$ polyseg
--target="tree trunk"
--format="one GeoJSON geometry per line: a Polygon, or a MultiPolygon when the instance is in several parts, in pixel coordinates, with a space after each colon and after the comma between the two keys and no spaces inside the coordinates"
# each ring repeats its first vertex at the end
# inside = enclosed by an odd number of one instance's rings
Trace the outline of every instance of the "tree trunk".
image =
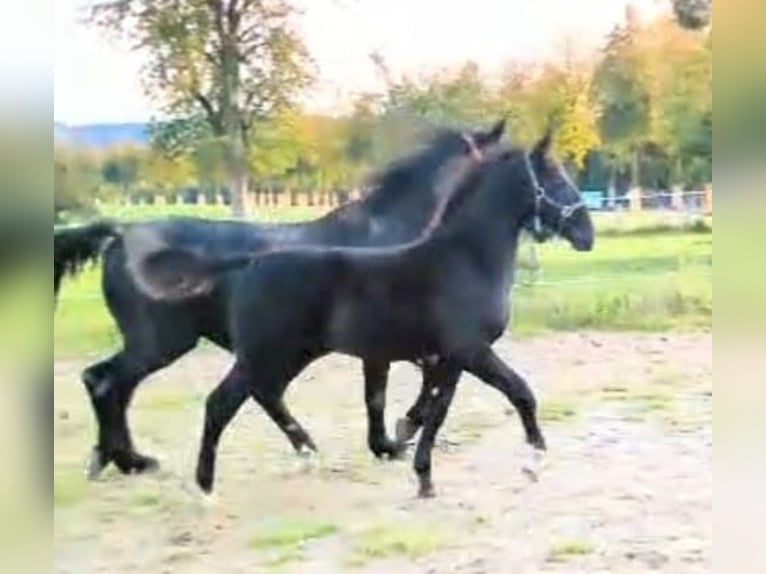
{"type": "Polygon", "coordinates": [[[220,54],[222,71],[220,101],[221,126],[228,143],[228,176],[231,193],[231,207],[232,215],[236,218],[243,218],[246,214],[246,207],[245,196],[248,187],[247,164],[247,147],[246,134],[243,128],[243,117],[239,99],[240,79],[239,56],[236,41],[236,31],[230,29],[227,35],[222,28],[220,32],[222,45],[220,54]]]}
{"type": "Polygon", "coordinates": [[[613,158],[610,168],[610,173],[607,191],[607,205],[608,209],[615,209],[616,203],[616,189],[618,166],[617,159],[613,158]]]}
{"type": "Polygon", "coordinates": [[[637,146],[632,152],[631,165],[631,188],[635,188],[640,187],[640,150],[637,146]]]}
{"type": "Polygon", "coordinates": [[[231,192],[231,209],[232,215],[236,218],[242,218],[248,215],[245,197],[248,190],[248,177],[246,167],[246,152],[240,129],[236,129],[229,133],[230,147],[231,149],[229,171],[229,184],[231,192]]]}

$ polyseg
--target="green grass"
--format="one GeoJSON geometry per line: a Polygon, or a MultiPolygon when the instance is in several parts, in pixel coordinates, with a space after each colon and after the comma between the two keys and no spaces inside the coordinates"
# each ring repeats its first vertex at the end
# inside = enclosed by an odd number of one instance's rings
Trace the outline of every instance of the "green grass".
{"type": "Polygon", "coordinates": [[[648,390],[636,394],[633,398],[641,412],[648,413],[664,413],[672,409],[674,402],[674,397],[669,393],[663,390],[648,390]]]}
{"type": "Polygon", "coordinates": [[[85,497],[87,492],[87,484],[84,473],[84,470],[80,468],[64,467],[65,468],[58,468],[54,471],[53,498],[54,506],[59,507],[66,507],[75,505],[82,501],[85,497]]]}
{"type": "Polygon", "coordinates": [[[350,566],[360,566],[371,560],[382,559],[400,556],[413,560],[435,552],[444,546],[445,540],[443,533],[437,528],[432,525],[417,525],[394,524],[370,528],[357,534],[353,543],[353,554],[347,562],[350,566]]]}
{"type": "Polygon", "coordinates": [[[308,519],[288,519],[265,525],[256,534],[252,536],[249,542],[249,547],[254,549],[277,548],[296,548],[309,541],[329,536],[337,532],[337,526],[327,522],[308,519]]]}
{"type": "Polygon", "coordinates": [[[712,326],[712,236],[693,233],[676,233],[671,234],[598,237],[595,250],[590,253],[576,253],[562,243],[543,246],[540,251],[542,274],[533,286],[519,285],[516,292],[513,326],[518,334],[532,334],[548,331],[568,331],[581,329],[663,331],[679,328],[685,329],[704,328],[712,326]]]}
{"type": "Polygon", "coordinates": [[[338,533],[338,527],[330,523],[309,518],[292,518],[264,523],[256,534],[251,537],[248,543],[248,547],[263,553],[262,561],[264,565],[272,571],[292,562],[302,561],[305,557],[305,544],[338,533]]]}
{"type": "MultiPolygon", "coordinates": [[[[585,329],[659,331],[707,328],[712,327],[712,233],[673,230],[664,232],[597,235],[595,251],[587,253],[576,252],[563,242],[548,243],[539,247],[540,268],[534,285],[525,284],[529,272],[521,270],[513,298],[512,328],[517,335],[533,335],[553,331],[571,331],[585,329]]],[[[100,269],[86,271],[78,278],[65,284],[54,320],[54,342],[56,356],[80,356],[119,348],[120,341],[113,322],[104,306],[100,288],[100,269]]],[[[185,211],[196,214],[226,216],[226,208],[217,206],[201,208],[194,206],[110,207],[118,217],[143,218],[148,212],[157,217],[185,211]]],[[[307,208],[274,209],[261,215],[261,219],[280,221],[317,216],[317,209],[307,208]]],[[[614,222],[607,224],[597,219],[597,227],[614,230],[614,222]]]]}
{"type": "Polygon", "coordinates": [[[543,401],[540,406],[540,411],[539,415],[541,420],[547,422],[565,422],[574,419],[577,415],[576,403],[572,400],[562,399],[554,399],[543,401]]]}
{"type": "Polygon", "coordinates": [[[548,556],[548,561],[553,562],[565,562],[571,559],[578,557],[586,556],[594,552],[594,547],[590,542],[583,540],[576,540],[574,539],[561,542],[553,546],[550,550],[548,556]]]}

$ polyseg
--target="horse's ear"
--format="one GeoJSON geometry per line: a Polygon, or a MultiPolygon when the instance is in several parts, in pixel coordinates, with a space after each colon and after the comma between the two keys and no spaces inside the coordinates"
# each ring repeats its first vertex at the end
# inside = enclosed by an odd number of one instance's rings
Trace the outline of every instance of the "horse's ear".
{"type": "Polygon", "coordinates": [[[554,134],[554,130],[552,126],[549,126],[546,131],[542,137],[535,146],[533,153],[539,158],[543,158],[548,156],[551,150],[553,142],[554,134]]]}
{"type": "Polygon", "coordinates": [[[477,144],[481,147],[492,145],[498,142],[502,137],[505,131],[506,123],[506,119],[502,118],[494,124],[487,132],[479,132],[475,137],[477,144]]]}

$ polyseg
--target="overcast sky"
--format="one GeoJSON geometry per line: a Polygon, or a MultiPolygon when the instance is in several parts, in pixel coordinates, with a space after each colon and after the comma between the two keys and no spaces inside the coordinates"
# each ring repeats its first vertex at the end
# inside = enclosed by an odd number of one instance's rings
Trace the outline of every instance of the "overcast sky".
{"type": "MultiPolygon", "coordinates": [[[[320,80],[308,103],[315,109],[332,109],[358,91],[380,88],[380,83],[367,55],[378,49],[394,71],[414,72],[474,60],[489,72],[496,71],[509,59],[535,59],[554,55],[563,35],[571,34],[585,46],[595,46],[623,15],[628,0],[302,0],[306,7],[302,25],[309,48],[319,66],[320,80]]],[[[101,122],[146,121],[156,110],[142,92],[139,76],[141,62],[138,56],[111,44],[81,23],[82,7],[88,4],[88,0],[55,0],[53,55],[55,120],[71,124],[101,122]]],[[[632,0],[646,13],[664,5],[666,0],[632,0]]]]}

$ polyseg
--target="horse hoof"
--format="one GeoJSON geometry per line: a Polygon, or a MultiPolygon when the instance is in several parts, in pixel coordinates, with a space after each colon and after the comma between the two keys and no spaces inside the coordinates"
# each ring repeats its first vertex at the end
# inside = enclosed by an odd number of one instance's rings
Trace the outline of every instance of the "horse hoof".
{"type": "Polygon", "coordinates": [[[217,494],[211,490],[208,492],[201,490],[199,497],[201,502],[204,507],[213,508],[219,505],[219,498],[217,494]]]}
{"type": "Polygon", "coordinates": [[[396,442],[400,444],[405,444],[412,440],[417,432],[418,428],[416,424],[410,419],[406,417],[403,417],[398,420],[395,428],[396,442]]]}
{"type": "Polygon", "coordinates": [[[298,460],[298,465],[297,472],[302,473],[310,473],[319,468],[320,464],[318,453],[307,445],[303,445],[297,450],[298,460]]]}
{"type": "Polygon", "coordinates": [[[435,498],[436,494],[433,486],[429,485],[427,486],[421,486],[418,491],[418,495],[417,495],[419,499],[430,499],[435,498]]]}
{"type": "Polygon", "coordinates": [[[88,480],[92,481],[98,479],[103,471],[109,463],[109,459],[105,456],[97,446],[94,446],[88,458],[85,473],[88,480]]]}
{"type": "Polygon", "coordinates": [[[405,456],[407,449],[407,444],[386,439],[382,444],[371,445],[370,449],[374,456],[379,460],[387,460],[391,461],[398,460],[402,460],[405,456]]]}
{"type": "Polygon", "coordinates": [[[316,458],[317,453],[316,449],[311,448],[308,444],[303,444],[296,450],[297,456],[303,459],[309,459],[316,458]]]}
{"type": "Polygon", "coordinates": [[[150,474],[158,472],[160,469],[160,462],[154,457],[135,454],[133,464],[133,472],[136,474],[150,474]]]}
{"type": "Polygon", "coordinates": [[[532,482],[539,482],[543,470],[545,458],[545,451],[530,446],[527,451],[526,458],[522,466],[522,473],[532,482]]]}
{"type": "Polygon", "coordinates": [[[407,443],[396,443],[388,453],[389,460],[394,461],[399,461],[405,459],[407,450],[407,443]]]}

